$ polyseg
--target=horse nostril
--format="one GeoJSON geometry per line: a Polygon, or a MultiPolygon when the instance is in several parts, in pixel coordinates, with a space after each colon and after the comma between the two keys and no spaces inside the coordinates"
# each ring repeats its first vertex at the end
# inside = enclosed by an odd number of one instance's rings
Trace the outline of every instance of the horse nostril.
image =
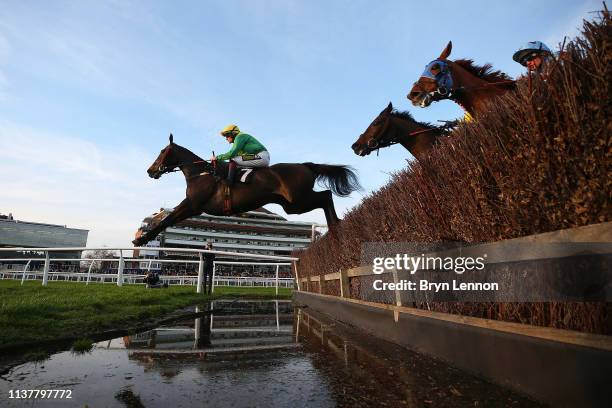
{"type": "Polygon", "coordinates": [[[409,100],[413,100],[419,96],[419,92],[412,91],[414,92],[410,92],[407,96],[407,97],[409,100]]]}

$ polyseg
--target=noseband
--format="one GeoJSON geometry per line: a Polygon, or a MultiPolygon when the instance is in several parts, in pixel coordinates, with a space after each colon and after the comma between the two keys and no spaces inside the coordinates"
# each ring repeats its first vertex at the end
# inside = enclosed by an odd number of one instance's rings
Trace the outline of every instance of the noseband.
{"type": "MultiPolygon", "coordinates": [[[[396,134],[395,136],[386,139],[376,138],[371,139],[367,144],[367,147],[373,150],[383,148],[390,146],[399,142],[396,134]]],[[[377,133],[380,135],[384,135],[387,131],[390,121],[390,114],[385,118],[385,122],[380,132],[377,133]]]]}

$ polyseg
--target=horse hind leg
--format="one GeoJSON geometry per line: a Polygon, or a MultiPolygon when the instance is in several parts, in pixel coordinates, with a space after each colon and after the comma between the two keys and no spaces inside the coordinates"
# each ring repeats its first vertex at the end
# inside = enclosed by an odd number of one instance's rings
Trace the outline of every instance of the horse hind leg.
{"type": "Polygon", "coordinates": [[[335,210],[332,193],[329,189],[318,193],[321,201],[321,208],[323,208],[328,226],[333,226],[339,223],[340,221],[335,210]]]}

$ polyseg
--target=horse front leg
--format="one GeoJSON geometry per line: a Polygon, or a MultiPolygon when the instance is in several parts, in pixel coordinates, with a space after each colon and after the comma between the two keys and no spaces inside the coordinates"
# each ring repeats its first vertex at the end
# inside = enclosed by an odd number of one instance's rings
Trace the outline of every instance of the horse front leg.
{"type": "Polygon", "coordinates": [[[190,199],[186,198],[167,216],[150,230],[140,237],[139,237],[131,242],[136,246],[141,246],[146,244],[158,235],[162,231],[168,227],[173,225],[197,213],[192,207],[190,199]]]}

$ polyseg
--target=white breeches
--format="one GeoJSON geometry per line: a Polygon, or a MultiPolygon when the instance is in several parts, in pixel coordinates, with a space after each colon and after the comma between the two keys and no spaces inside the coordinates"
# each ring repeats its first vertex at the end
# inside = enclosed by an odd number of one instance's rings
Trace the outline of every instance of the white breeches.
{"type": "Polygon", "coordinates": [[[255,155],[236,156],[231,159],[240,167],[247,167],[251,168],[260,167],[265,167],[269,166],[270,160],[269,152],[265,150],[255,155]]]}

